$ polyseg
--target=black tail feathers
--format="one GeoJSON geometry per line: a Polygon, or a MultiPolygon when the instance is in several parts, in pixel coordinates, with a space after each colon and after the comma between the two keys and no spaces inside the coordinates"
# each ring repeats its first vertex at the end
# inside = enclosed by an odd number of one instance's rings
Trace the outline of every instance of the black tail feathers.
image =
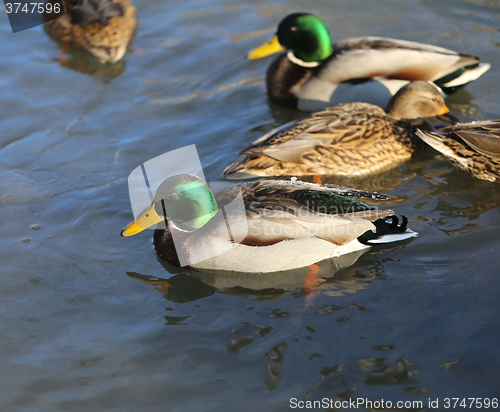
{"type": "Polygon", "coordinates": [[[384,218],[380,218],[373,222],[376,228],[374,233],[371,229],[358,237],[358,241],[364,244],[368,245],[376,243],[390,243],[396,241],[405,239],[416,236],[416,233],[407,228],[408,220],[406,216],[401,215],[401,224],[399,224],[399,219],[395,214],[384,218]]]}

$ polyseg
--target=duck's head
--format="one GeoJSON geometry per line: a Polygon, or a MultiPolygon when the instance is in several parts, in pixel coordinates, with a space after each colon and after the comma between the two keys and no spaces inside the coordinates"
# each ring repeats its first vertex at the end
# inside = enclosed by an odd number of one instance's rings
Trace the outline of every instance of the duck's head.
{"type": "Polygon", "coordinates": [[[162,182],[158,188],[152,203],[136,220],[125,227],[121,232],[121,236],[132,236],[150,227],[163,221],[167,220],[182,230],[191,231],[198,229],[205,225],[216,213],[218,209],[213,193],[204,181],[197,176],[190,174],[181,174],[170,177],[162,182]]]}
{"type": "Polygon", "coordinates": [[[258,48],[251,51],[247,56],[248,59],[258,59],[283,50],[291,50],[292,54],[299,62],[314,63],[320,62],[330,56],[333,50],[330,36],[326,25],[317,17],[311,14],[303,13],[295,13],[287,16],[279,24],[277,33],[271,40],[258,48]]]}
{"type": "Polygon", "coordinates": [[[421,81],[413,81],[401,88],[391,99],[388,104],[386,111],[389,116],[396,119],[421,119],[438,116],[442,116],[448,113],[449,111],[445,104],[444,99],[439,88],[432,83],[421,81]]]}

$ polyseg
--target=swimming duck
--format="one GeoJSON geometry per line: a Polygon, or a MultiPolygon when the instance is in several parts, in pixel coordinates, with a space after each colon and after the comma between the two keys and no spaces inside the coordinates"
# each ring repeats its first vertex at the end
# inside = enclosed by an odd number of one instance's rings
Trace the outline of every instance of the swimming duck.
{"type": "Polygon", "coordinates": [[[356,197],[384,200],[389,196],[338,187],[330,187],[296,181],[268,181],[248,182],[227,188],[214,195],[205,182],[197,176],[189,174],[181,174],[167,178],[158,188],[151,205],[142,215],[123,229],[120,235],[130,236],[156,224],[153,240],[154,247],[161,258],[177,266],[184,266],[183,262],[194,268],[208,270],[246,272],[273,272],[308,266],[317,262],[367,248],[371,244],[392,242],[413,237],[415,233],[407,228],[407,219],[403,217],[401,226],[391,210],[379,210],[360,201],[356,197]],[[242,199],[243,210],[232,207],[237,198],[242,199]]]}
{"type": "Polygon", "coordinates": [[[44,26],[49,35],[63,43],[63,51],[71,44],[86,50],[96,57],[101,63],[110,62],[115,63],[125,55],[127,45],[132,38],[137,23],[135,6],[128,0],[83,0],[62,16],[46,22],[44,26]]]}
{"type": "Polygon", "coordinates": [[[408,159],[415,153],[423,149],[425,145],[415,134],[418,126],[431,128],[423,119],[428,117],[444,115],[449,111],[439,90],[434,84],[422,81],[414,81],[400,89],[390,101],[386,111],[377,106],[362,102],[342,104],[314,113],[300,120],[294,121],[269,132],[240,153],[245,157],[227,167],[223,174],[226,179],[235,180],[267,176],[337,175],[352,177],[358,177],[378,172],[396,165],[408,159]]]}
{"type": "Polygon", "coordinates": [[[446,92],[450,92],[478,78],[491,67],[488,63],[481,63],[478,57],[426,44],[381,37],[364,37],[347,39],[333,45],[326,25],[315,15],[304,13],[294,13],[286,17],[280,22],[276,35],[267,43],[249,53],[247,57],[251,59],[258,59],[280,51],[287,50],[272,63],[267,72],[267,92],[270,100],[282,105],[306,111],[316,111],[335,104],[359,101],[367,102],[384,107],[395,92],[410,80],[432,81],[446,92]]]}
{"type": "Polygon", "coordinates": [[[489,120],[467,123],[460,123],[455,125],[442,128],[438,131],[431,132],[424,130],[418,130],[417,135],[428,144],[448,158],[457,168],[477,178],[493,182],[500,182],[500,120],[489,120]]]}

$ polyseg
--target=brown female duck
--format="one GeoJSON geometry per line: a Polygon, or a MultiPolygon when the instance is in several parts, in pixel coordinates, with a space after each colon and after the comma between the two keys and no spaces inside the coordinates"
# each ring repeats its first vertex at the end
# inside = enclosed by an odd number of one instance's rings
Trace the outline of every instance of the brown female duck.
{"type": "Polygon", "coordinates": [[[368,175],[398,165],[426,146],[415,134],[418,126],[428,125],[422,119],[445,114],[449,111],[439,90],[434,84],[422,81],[415,81],[402,88],[390,101],[386,111],[379,107],[366,103],[351,103],[334,106],[283,126],[267,134],[241,152],[244,158],[226,168],[224,175],[226,179],[237,180],[261,176],[339,175],[352,177],[368,175]]]}
{"type": "Polygon", "coordinates": [[[438,131],[432,132],[424,130],[418,130],[417,135],[428,144],[448,158],[458,169],[477,178],[493,182],[500,182],[500,120],[488,120],[483,121],[459,124],[442,128],[438,131]]]}
{"type": "Polygon", "coordinates": [[[63,43],[63,50],[72,45],[85,49],[102,62],[116,62],[124,56],[128,44],[132,38],[137,23],[136,10],[132,3],[128,0],[84,0],[65,14],[55,19],[48,21],[44,26],[49,35],[63,43]]]}

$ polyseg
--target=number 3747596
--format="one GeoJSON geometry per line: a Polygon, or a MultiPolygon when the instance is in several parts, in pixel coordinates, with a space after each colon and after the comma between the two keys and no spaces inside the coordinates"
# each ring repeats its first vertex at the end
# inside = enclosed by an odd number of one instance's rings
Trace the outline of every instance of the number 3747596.
{"type": "Polygon", "coordinates": [[[474,408],[474,409],[489,408],[496,409],[499,405],[498,398],[444,398],[444,408],[465,408],[469,409],[474,408]]]}
{"type": "Polygon", "coordinates": [[[62,9],[60,3],[53,3],[55,4],[49,2],[45,3],[6,3],[5,6],[7,14],[14,13],[27,13],[33,14],[37,13],[41,14],[46,13],[60,13],[62,9]]]}

